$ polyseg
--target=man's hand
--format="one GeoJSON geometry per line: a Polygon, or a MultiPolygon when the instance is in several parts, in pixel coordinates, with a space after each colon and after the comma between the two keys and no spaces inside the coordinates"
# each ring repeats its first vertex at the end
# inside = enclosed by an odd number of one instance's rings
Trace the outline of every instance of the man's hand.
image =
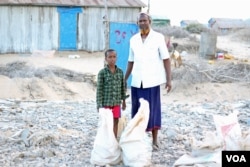
{"type": "Polygon", "coordinates": [[[169,93],[171,91],[172,87],[171,82],[167,82],[165,86],[166,90],[167,88],[167,93],[169,93]]]}

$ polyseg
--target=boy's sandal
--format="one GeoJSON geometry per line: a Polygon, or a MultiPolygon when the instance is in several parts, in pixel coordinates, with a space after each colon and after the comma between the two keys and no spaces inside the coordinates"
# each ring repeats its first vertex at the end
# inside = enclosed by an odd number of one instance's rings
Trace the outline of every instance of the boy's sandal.
{"type": "Polygon", "coordinates": [[[159,150],[159,146],[157,144],[153,144],[153,150],[159,150]]]}

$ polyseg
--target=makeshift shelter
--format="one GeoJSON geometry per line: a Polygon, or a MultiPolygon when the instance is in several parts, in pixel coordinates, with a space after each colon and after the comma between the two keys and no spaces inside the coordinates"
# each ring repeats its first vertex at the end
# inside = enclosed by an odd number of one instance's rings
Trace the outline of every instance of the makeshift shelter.
{"type": "Polygon", "coordinates": [[[180,26],[184,28],[188,26],[188,25],[195,24],[202,24],[200,23],[196,20],[181,20],[180,25],[180,26]]]}
{"type": "Polygon", "coordinates": [[[106,29],[105,23],[108,22],[136,23],[137,14],[141,11],[141,8],[146,6],[141,0],[110,0],[106,1],[100,0],[91,1],[87,0],[83,1],[73,0],[49,0],[51,1],[31,0],[14,1],[12,0],[0,0],[0,38],[2,42],[0,44],[0,53],[26,53],[31,52],[34,50],[82,50],[92,52],[97,51],[101,51],[105,49],[105,32],[110,31],[106,29]]]}
{"type": "Polygon", "coordinates": [[[237,19],[223,18],[213,18],[209,19],[208,23],[208,27],[209,27],[214,30],[218,32],[224,33],[228,33],[226,32],[234,30],[239,29],[246,28],[247,25],[245,21],[241,19],[237,19]]]}
{"type": "Polygon", "coordinates": [[[151,16],[152,18],[152,25],[155,26],[170,26],[170,19],[168,17],[164,16],[153,15],[151,16]]]}

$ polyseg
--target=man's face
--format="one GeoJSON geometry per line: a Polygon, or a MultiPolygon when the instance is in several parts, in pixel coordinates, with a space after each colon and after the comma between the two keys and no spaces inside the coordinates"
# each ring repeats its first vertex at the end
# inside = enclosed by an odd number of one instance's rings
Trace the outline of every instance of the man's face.
{"type": "Polygon", "coordinates": [[[150,25],[150,21],[148,16],[145,14],[141,14],[139,17],[138,22],[139,28],[143,30],[149,29],[150,25]]]}

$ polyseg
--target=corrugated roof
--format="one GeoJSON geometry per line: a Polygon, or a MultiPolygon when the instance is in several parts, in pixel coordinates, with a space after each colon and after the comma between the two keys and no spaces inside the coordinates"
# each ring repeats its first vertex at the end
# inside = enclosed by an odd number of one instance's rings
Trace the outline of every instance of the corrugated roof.
{"type": "Polygon", "coordinates": [[[170,19],[166,16],[160,15],[151,15],[152,19],[155,20],[168,20],[170,19]]]}
{"type": "MultiPolygon", "coordinates": [[[[0,0],[0,5],[31,5],[38,6],[36,5],[51,6],[103,6],[105,5],[105,1],[103,0],[0,0]]],[[[139,0],[107,0],[107,6],[112,7],[146,7],[146,4],[139,0]]]]}
{"type": "Polygon", "coordinates": [[[212,18],[209,20],[209,24],[214,25],[215,23],[217,24],[219,28],[243,28],[247,25],[246,24],[242,19],[238,19],[222,18],[212,18]]]}
{"type": "Polygon", "coordinates": [[[182,20],[181,23],[184,23],[189,25],[192,24],[201,24],[196,20],[182,20]]]}

